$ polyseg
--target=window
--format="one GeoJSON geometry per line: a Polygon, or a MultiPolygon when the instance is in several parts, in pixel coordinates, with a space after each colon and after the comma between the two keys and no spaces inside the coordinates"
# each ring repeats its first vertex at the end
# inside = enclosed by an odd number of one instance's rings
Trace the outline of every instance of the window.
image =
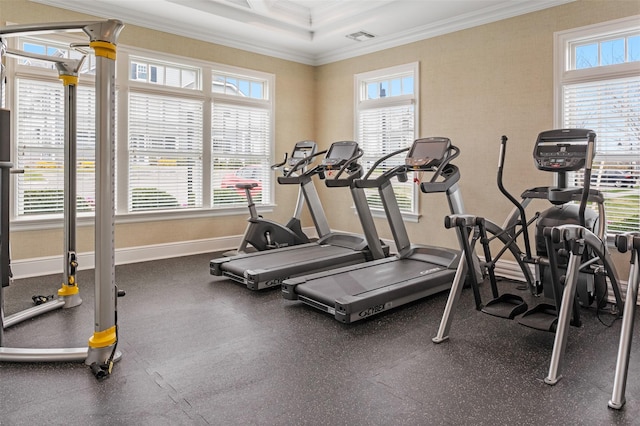
{"type": "Polygon", "coordinates": [[[266,90],[268,87],[267,81],[256,79],[245,78],[234,75],[227,75],[219,74],[213,76],[212,89],[213,93],[219,93],[233,96],[246,97],[257,99],[267,100],[268,98],[266,90]]]}
{"type": "MultiPolygon", "coordinates": [[[[62,215],[64,202],[64,85],[60,82],[53,62],[31,59],[19,59],[16,65],[21,77],[15,79],[16,102],[15,113],[17,126],[15,131],[16,167],[24,172],[16,175],[16,215],[24,217],[62,215]]],[[[80,67],[81,81],[88,82],[90,86],[78,84],[76,91],[77,123],[76,131],[77,145],[77,208],[79,213],[94,211],[95,193],[95,160],[94,148],[95,134],[95,92],[89,75],[95,74],[95,59],[87,56],[80,67]]],[[[84,54],[71,49],[65,44],[31,38],[18,38],[18,44],[22,51],[59,58],[81,59],[84,54]]]]}
{"type": "MultiPolygon", "coordinates": [[[[591,186],[604,192],[608,234],[640,230],[640,26],[636,17],[558,33],[555,36],[555,55],[556,118],[558,127],[571,128],[587,128],[596,131],[596,154],[593,162],[591,186]]],[[[581,185],[582,173],[575,173],[576,184],[581,185]]]]}
{"type": "MultiPolygon", "coordinates": [[[[116,208],[118,216],[143,213],[148,217],[174,217],[182,212],[192,214],[209,214],[209,210],[247,209],[244,191],[235,187],[237,183],[257,183],[252,193],[257,205],[271,204],[272,200],[273,102],[274,75],[119,46],[116,82],[117,125],[116,208]]],[[[63,207],[64,125],[64,89],[54,65],[39,59],[10,60],[7,69],[7,102],[16,118],[14,162],[25,172],[12,179],[16,184],[13,220],[27,221],[62,218],[63,207]]],[[[82,65],[77,91],[77,129],[78,153],[77,173],[78,211],[90,215],[95,209],[95,93],[93,85],[96,59],[89,54],[82,65]]],[[[50,35],[45,38],[36,37],[9,39],[12,46],[28,52],[55,57],[81,58],[83,53],[69,47],[69,36],[50,35]]]]}
{"type": "Polygon", "coordinates": [[[165,95],[132,92],[129,96],[129,186],[127,210],[131,212],[142,211],[202,207],[202,158],[203,108],[202,101],[165,95]]]}
{"type": "MultiPolygon", "coordinates": [[[[95,56],[88,47],[79,47],[75,49],[71,49],[68,44],[52,40],[43,39],[28,37],[23,37],[19,39],[19,49],[25,52],[48,56],[55,58],[80,59],[84,56],[86,56],[79,71],[80,74],[89,75],[95,75],[95,69],[96,63],[95,56]]],[[[55,70],[56,68],[53,62],[30,58],[23,58],[18,61],[18,64],[33,67],[39,67],[47,69],[55,70]]]]}
{"type": "Polygon", "coordinates": [[[252,195],[255,202],[266,204],[271,203],[270,165],[274,162],[271,154],[272,126],[272,105],[269,94],[269,88],[273,86],[272,78],[268,75],[249,77],[242,76],[242,70],[228,69],[226,73],[215,69],[212,79],[212,89],[213,97],[211,119],[212,181],[213,193],[212,200],[213,206],[218,207],[246,204],[244,189],[238,188],[235,184],[254,184],[252,195]]]}
{"type": "MultiPolygon", "coordinates": [[[[409,147],[418,136],[417,124],[418,98],[418,62],[355,75],[355,84],[356,138],[364,152],[363,164],[366,169],[370,168],[374,162],[385,155],[402,148],[409,147]]],[[[417,186],[410,179],[407,183],[393,182],[394,191],[401,211],[405,217],[417,218],[418,210],[417,186]]],[[[368,189],[366,193],[368,201],[373,211],[382,211],[383,207],[377,191],[368,189]]],[[[381,164],[380,173],[404,162],[404,155],[398,155],[381,164]]]]}
{"type": "Polygon", "coordinates": [[[145,58],[135,57],[130,57],[130,80],[160,85],[161,86],[173,87],[185,89],[199,90],[201,87],[201,69],[182,64],[165,63],[145,58]]]}

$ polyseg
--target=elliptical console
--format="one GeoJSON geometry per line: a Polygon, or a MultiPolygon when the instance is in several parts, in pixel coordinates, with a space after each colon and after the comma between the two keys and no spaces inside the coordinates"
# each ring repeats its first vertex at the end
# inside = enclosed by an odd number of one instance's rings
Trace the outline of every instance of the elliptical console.
{"type": "Polygon", "coordinates": [[[593,131],[584,129],[561,129],[541,132],[536,141],[533,154],[536,166],[539,170],[557,172],[577,171],[585,167],[587,158],[588,144],[589,140],[595,141],[595,134],[593,131]]]}

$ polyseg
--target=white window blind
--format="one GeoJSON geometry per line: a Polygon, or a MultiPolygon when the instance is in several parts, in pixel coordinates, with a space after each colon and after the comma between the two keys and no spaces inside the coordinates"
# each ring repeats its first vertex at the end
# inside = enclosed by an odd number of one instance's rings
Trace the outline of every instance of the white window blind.
{"type": "MultiPolygon", "coordinates": [[[[365,154],[363,158],[364,166],[367,170],[380,158],[394,151],[410,146],[414,139],[414,122],[415,110],[413,104],[367,109],[360,111],[358,126],[359,133],[358,140],[362,143],[365,154]]],[[[394,180],[393,187],[401,211],[410,213],[416,211],[413,183],[411,179],[403,183],[394,180]]],[[[404,162],[405,155],[398,155],[389,159],[378,167],[378,175],[404,162]]],[[[368,201],[372,209],[383,209],[377,190],[367,188],[366,192],[368,201]]]]}
{"type": "MultiPolygon", "coordinates": [[[[17,80],[17,126],[16,131],[17,167],[25,172],[17,175],[17,216],[21,216],[63,213],[64,171],[64,87],[61,82],[49,82],[23,78],[17,80]]],[[[77,212],[94,211],[95,187],[95,165],[94,158],[95,132],[94,128],[95,106],[94,89],[80,86],[76,89],[77,115],[77,212]]]]}
{"type": "MultiPolygon", "coordinates": [[[[207,214],[206,210],[245,206],[246,200],[243,190],[234,188],[237,182],[257,182],[253,193],[256,203],[273,204],[273,174],[270,170],[273,158],[273,101],[274,75],[144,50],[119,46],[118,60],[128,64],[128,72],[116,74],[116,127],[120,134],[116,139],[116,196],[119,216],[145,211],[145,217],[174,217],[182,212],[189,214],[207,214]],[[202,85],[204,76],[213,84],[202,85]]],[[[46,61],[11,59],[7,74],[8,92],[2,91],[2,102],[7,101],[15,119],[16,166],[25,170],[24,174],[15,175],[14,207],[12,219],[22,218],[28,221],[61,219],[63,214],[64,110],[64,88],[54,68],[46,61]]],[[[95,96],[92,84],[95,62],[90,54],[82,68],[77,94],[77,167],[78,211],[90,217],[95,208],[95,96]]],[[[80,54],[69,47],[70,38],[47,35],[41,38],[20,38],[16,48],[57,57],[76,57],[80,54]]]]}
{"type": "MultiPolygon", "coordinates": [[[[640,77],[617,79],[567,85],[563,87],[564,109],[564,127],[575,128],[588,128],[596,131],[596,155],[593,162],[591,186],[601,190],[605,195],[606,200],[605,204],[608,231],[612,233],[636,230],[640,230],[640,191],[638,186],[640,179],[640,77]]],[[[575,177],[581,181],[582,173],[575,177]]]]}
{"type": "Polygon", "coordinates": [[[129,155],[129,211],[137,212],[141,211],[197,208],[202,207],[202,154],[203,106],[202,101],[174,96],[132,92],[129,96],[129,123],[128,127],[129,155]]]}
{"type": "MultiPolygon", "coordinates": [[[[419,86],[418,62],[377,70],[355,75],[355,84],[356,138],[364,152],[362,162],[367,171],[379,159],[387,154],[410,146],[417,137],[417,112],[419,108],[418,90],[419,86]]],[[[418,191],[412,177],[406,182],[399,182],[395,178],[392,183],[400,210],[405,217],[418,216],[418,191]]],[[[383,208],[378,191],[374,189],[365,190],[368,202],[372,210],[381,212],[383,208]]],[[[406,155],[400,154],[379,165],[376,173],[380,174],[402,163],[406,155]]]]}
{"type": "Polygon", "coordinates": [[[258,106],[241,105],[233,103],[214,102],[212,108],[212,167],[213,206],[221,207],[246,204],[245,190],[236,187],[236,184],[253,184],[257,185],[251,191],[254,202],[264,204],[270,203],[271,186],[271,174],[270,170],[271,160],[271,109],[258,106]]]}

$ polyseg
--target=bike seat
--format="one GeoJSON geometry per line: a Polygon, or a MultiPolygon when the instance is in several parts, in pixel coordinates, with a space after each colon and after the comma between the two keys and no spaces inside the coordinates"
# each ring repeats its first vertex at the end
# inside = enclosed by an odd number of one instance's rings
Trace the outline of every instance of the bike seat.
{"type": "Polygon", "coordinates": [[[258,186],[258,184],[256,183],[236,183],[235,187],[241,189],[251,189],[258,186]]]}

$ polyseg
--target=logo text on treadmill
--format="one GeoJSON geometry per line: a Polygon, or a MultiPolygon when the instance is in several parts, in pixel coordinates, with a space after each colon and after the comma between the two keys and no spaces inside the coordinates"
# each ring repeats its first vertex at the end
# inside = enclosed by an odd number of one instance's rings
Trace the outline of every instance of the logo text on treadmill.
{"type": "Polygon", "coordinates": [[[363,318],[376,314],[385,310],[385,304],[379,304],[368,308],[358,313],[359,317],[363,318]]]}
{"type": "Polygon", "coordinates": [[[279,285],[281,285],[283,281],[289,278],[290,277],[285,277],[281,278],[272,280],[269,280],[265,282],[265,288],[267,287],[271,287],[279,285]]]}

